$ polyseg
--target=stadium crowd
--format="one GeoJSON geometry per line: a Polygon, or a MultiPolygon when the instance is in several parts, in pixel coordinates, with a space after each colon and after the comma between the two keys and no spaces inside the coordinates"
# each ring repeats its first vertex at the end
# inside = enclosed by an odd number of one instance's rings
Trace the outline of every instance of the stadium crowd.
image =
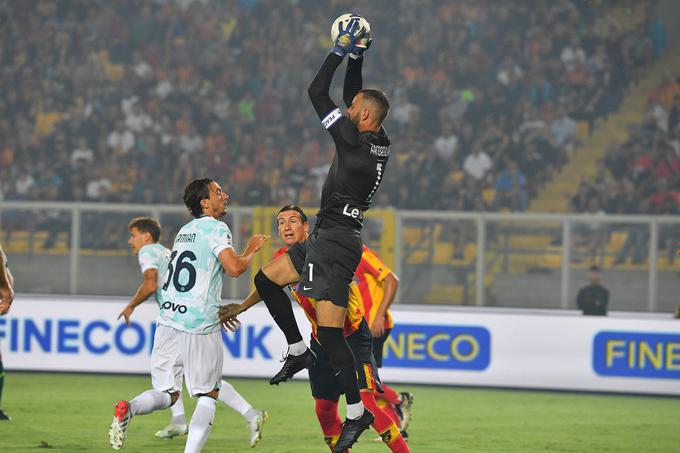
{"type": "MultiPolygon", "coordinates": [[[[294,200],[301,205],[316,205],[333,150],[306,97],[306,90],[321,55],[329,50],[329,9],[336,15],[347,11],[345,3],[310,0],[135,1],[37,0],[25,2],[3,2],[0,6],[0,79],[4,88],[0,97],[0,196],[9,200],[177,203],[186,181],[208,174],[223,182],[235,205],[282,205],[294,200]]],[[[577,146],[576,121],[586,121],[591,132],[598,120],[617,109],[628,87],[665,48],[663,25],[650,19],[640,29],[624,30],[608,12],[609,1],[541,0],[504,2],[409,0],[368,1],[361,13],[373,23],[374,46],[366,56],[366,84],[384,88],[393,103],[388,125],[395,153],[374,206],[407,209],[475,210],[522,210],[577,146]]],[[[658,171],[676,171],[650,165],[644,168],[615,167],[633,184],[658,171]]],[[[615,153],[636,153],[637,145],[617,147],[615,153]]],[[[629,204],[628,210],[639,213],[640,205],[629,204]]],[[[665,209],[665,198],[652,209],[665,209]]],[[[334,99],[341,99],[338,85],[334,99]]]]}

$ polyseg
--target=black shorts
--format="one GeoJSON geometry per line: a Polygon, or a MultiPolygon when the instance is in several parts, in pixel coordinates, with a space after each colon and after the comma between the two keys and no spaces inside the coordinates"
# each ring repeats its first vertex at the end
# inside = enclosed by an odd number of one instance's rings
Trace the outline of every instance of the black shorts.
{"type": "Polygon", "coordinates": [[[357,231],[345,228],[329,228],[318,230],[302,243],[295,244],[287,250],[294,267],[301,277],[298,287],[298,293],[319,300],[328,300],[337,306],[348,307],[349,286],[362,255],[362,243],[361,236],[357,231]]]}
{"type": "MultiPolygon", "coordinates": [[[[354,355],[359,388],[374,390],[382,393],[383,391],[376,364],[372,354],[372,337],[366,321],[362,320],[358,330],[348,337],[347,340],[354,355]]],[[[315,365],[309,369],[309,380],[312,394],[315,399],[324,399],[334,401],[338,400],[340,395],[344,393],[340,384],[336,379],[329,357],[318,342],[312,338],[310,342],[311,349],[316,353],[317,357],[315,365]]]]}
{"type": "Polygon", "coordinates": [[[384,333],[381,337],[377,338],[373,338],[373,352],[374,358],[378,368],[382,367],[383,356],[384,344],[386,340],[390,335],[391,329],[385,329],[384,333]]]}

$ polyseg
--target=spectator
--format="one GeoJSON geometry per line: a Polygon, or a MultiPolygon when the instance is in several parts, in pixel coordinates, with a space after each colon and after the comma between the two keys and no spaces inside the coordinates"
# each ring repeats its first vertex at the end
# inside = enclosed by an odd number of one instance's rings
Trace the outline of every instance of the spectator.
{"type": "Polygon", "coordinates": [[[600,282],[601,275],[600,270],[597,266],[590,266],[588,274],[589,284],[580,289],[577,296],[577,305],[584,315],[599,316],[606,316],[607,314],[609,299],[609,292],[600,282]]]}
{"type": "Polygon", "coordinates": [[[483,179],[486,173],[492,169],[493,163],[489,155],[478,146],[477,146],[474,151],[466,157],[463,164],[463,168],[467,175],[478,181],[483,179]]]}

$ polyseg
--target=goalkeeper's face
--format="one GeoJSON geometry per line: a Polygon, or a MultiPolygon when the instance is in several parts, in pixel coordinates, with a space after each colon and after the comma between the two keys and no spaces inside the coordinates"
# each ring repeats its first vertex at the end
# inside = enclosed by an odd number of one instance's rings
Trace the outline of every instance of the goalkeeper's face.
{"type": "Polygon", "coordinates": [[[286,246],[289,247],[296,243],[304,241],[307,238],[309,223],[303,220],[299,212],[293,210],[289,210],[278,213],[277,222],[279,236],[286,246]]]}
{"type": "Polygon", "coordinates": [[[367,115],[366,110],[363,105],[363,94],[359,92],[354,98],[352,104],[348,107],[347,112],[348,117],[358,128],[361,122],[362,116],[367,115]]]}

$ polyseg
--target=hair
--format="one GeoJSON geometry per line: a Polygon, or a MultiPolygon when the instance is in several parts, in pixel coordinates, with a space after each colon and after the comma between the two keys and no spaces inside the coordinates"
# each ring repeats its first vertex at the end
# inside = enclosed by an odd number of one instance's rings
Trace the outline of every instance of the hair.
{"type": "Polygon", "coordinates": [[[201,200],[209,198],[210,194],[209,184],[214,181],[210,178],[203,178],[192,181],[188,184],[185,189],[183,198],[185,206],[186,206],[193,217],[197,218],[203,215],[203,209],[200,203],[201,200]]]}
{"type": "Polygon", "coordinates": [[[289,210],[295,211],[299,213],[301,218],[304,223],[308,222],[307,216],[306,215],[302,209],[299,206],[292,204],[283,207],[279,210],[278,214],[279,214],[286,211],[291,211],[289,210]]]}
{"type": "Polygon", "coordinates": [[[375,109],[375,113],[377,117],[379,123],[381,124],[387,115],[389,111],[390,106],[386,96],[383,92],[375,89],[363,89],[358,92],[363,94],[363,100],[367,101],[373,105],[375,109]]]}
{"type": "Polygon", "coordinates": [[[131,220],[128,226],[129,231],[130,229],[135,228],[141,232],[150,234],[154,242],[158,242],[160,238],[161,232],[161,228],[160,224],[156,219],[149,217],[138,217],[131,220]]]}

